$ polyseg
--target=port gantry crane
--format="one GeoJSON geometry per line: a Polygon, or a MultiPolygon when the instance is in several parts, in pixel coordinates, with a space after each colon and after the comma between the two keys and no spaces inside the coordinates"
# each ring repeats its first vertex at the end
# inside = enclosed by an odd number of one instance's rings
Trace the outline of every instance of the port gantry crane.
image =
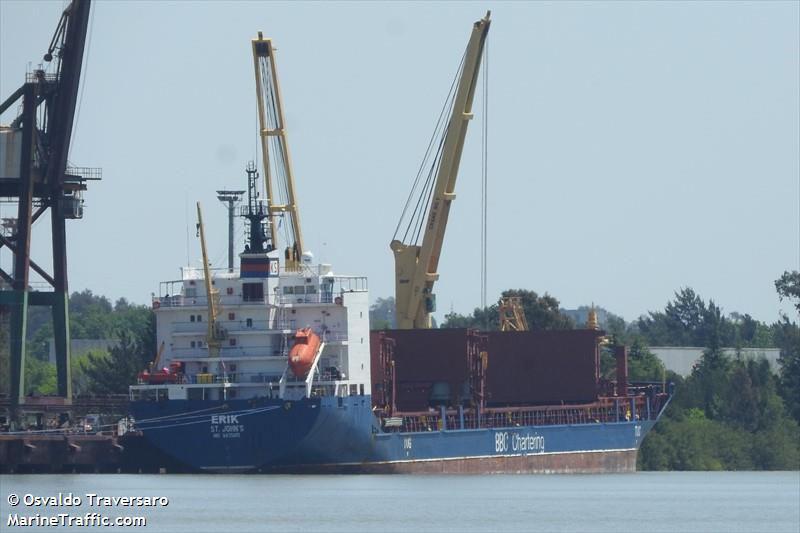
{"type": "MultiPolygon", "coordinates": [[[[447,100],[452,99],[452,109],[449,120],[438,145],[428,176],[428,181],[422,187],[402,241],[398,239],[400,228],[411,204],[425,164],[422,165],[390,246],[394,253],[396,282],[395,297],[397,327],[401,329],[427,328],[431,326],[430,315],[435,309],[434,282],[438,280],[437,270],[451,203],[455,198],[454,190],[469,120],[473,117],[472,106],[485,44],[490,24],[490,11],[484,18],[474,23],[471,35],[462,60],[460,75],[454,96],[452,90],[447,100]],[[423,229],[422,222],[427,205],[427,222],[423,229]],[[435,171],[435,180],[430,179],[435,171]],[[421,234],[422,242],[417,245],[421,234]],[[411,243],[402,242],[408,239],[411,243]]],[[[431,143],[425,158],[431,153],[431,143]]],[[[438,123],[433,136],[439,128],[438,123]]]]}
{"type": "Polygon", "coordinates": [[[50,307],[52,312],[58,395],[69,405],[72,400],[70,357],[66,220],[83,218],[83,195],[89,180],[101,179],[100,169],[70,167],[68,162],[79,95],[80,82],[91,6],[90,0],[73,0],[65,8],[43,59],[49,66],[41,66],[26,75],[25,83],[0,104],[0,115],[20,104],[21,112],[9,125],[0,128],[0,198],[17,199],[17,218],[5,221],[5,231],[0,236],[0,248],[13,254],[13,270],[9,274],[0,267],[0,318],[4,311],[10,311],[10,396],[13,419],[25,403],[26,331],[30,306],[50,307]],[[31,258],[33,224],[49,210],[53,270],[49,273],[31,258]],[[30,282],[32,270],[50,287],[35,290],[30,282]]]}
{"type": "Polygon", "coordinates": [[[298,209],[296,199],[293,174],[289,150],[286,138],[285,119],[274,54],[275,49],[271,39],[263,37],[262,32],[258,32],[258,37],[252,40],[252,46],[258,108],[259,126],[267,199],[269,226],[272,247],[277,248],[277,229],[276,218],[288,214],[288,219],[284,218],[283,225],[286,233],[285,268],[289,270],[297,270],[304,249],[298,209]],[[274,173],[283,202],[276,202],[277,196],[272,183],[274,173]],[[274,152],[270,158],[270,151],[274,152]]]}

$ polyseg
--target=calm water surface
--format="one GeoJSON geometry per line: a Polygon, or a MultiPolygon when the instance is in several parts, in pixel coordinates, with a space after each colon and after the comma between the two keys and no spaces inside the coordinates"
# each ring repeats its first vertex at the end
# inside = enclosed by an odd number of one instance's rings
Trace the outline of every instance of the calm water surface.
{"type": "MultiPolygon", "coordinates": [[[[146,527],[115,527],[111,530],[161,532],[347,531],[456,531],[568,531],[611,532],[629,531],[672,532],[800,532],[800,472],[723,472],[713,473],[678,472],[613,475],[425,476],[295,476],[145,475],[0,475],[0,531],[56,531],[61,527],[8,527],[9,514],[50,516],[65,512],[78,517],[95,511],[107,516],[145,516],[146,527]],[[86,493],[110,496],[167,496],[170,504],[164,508],[91,507],[87,502],[86,493]],[[82,497],[81,507],[27,507],[23,503],[11,508],[8,495],[57,496],[59,492],[82,497]]],[[[73,527],[72,531],[109,531],[101,527],[73,527]]]]}

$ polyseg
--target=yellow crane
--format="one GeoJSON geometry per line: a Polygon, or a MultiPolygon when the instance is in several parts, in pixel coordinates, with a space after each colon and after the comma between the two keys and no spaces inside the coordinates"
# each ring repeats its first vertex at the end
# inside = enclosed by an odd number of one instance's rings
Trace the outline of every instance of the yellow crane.
{"type": "Polygon", "coordinates": [[[397,238],[402,219],[389,248],[394,252],[396,281],[395,296],[397,327],[402,329],[429,328],[431,324],[430,315],[435,309],[434,282],[438,280],[438,265],[451,204],[455,197],[454,191],[468,123],[473,116],[472,107],[484,47],[490,24],[490,11],[485,17],[474,23],[462,63],[461,72],[452,103],[452,111],[437,152],[430,176],[435,172],[435,181],[431,181],[431,188],[419,197],[424,200],[430,194],[427,212],[427,222],[413,230],[414,222],[410,223],[402,240],[397,238]],[[409,236],[413,242],[404,243],[409,236]],[[420,235],[423,240],[418,244],[420,235]]]}
{"type": "Polygon", "coordinates": [[[285,253],[286,257],[285,269],[293,270],[298,267],[304,248],[290,155],[286,137],[285,118],[274,54],[275,50],[271,39],[265,38],[260,31],[257,38],[252,40],[252,47],[255,75],[263,169],[265,177],[270,235],[273,248],[278,248],[277,230],[279,226],[275,217],[282,217],[287,240],[285,253]],[[273,185],[273,178],[278,182],[278,189],[284,194],[283,203],[279,203],[273,185]]]}
{"type": "Polygon", "coordinates": [[[165,347],[165,341],[162,342],[153,361],[150,363],[149,368],[150,371],[157,371],[160,364],[161,360],[165,347]]]}
{"type": "Polygon", "coordinates": [[[201,204],[197,201],[198,230],[201,245],[204,273],[204,277],[208,312],[207,345],[209,357],[219,357],[222,343],[227,337],[227,330],[220,325],[219,316],[221,309],[219,291],[213,286],[206,244],[202,214],[201,204]]]}
{"type": "Polygon", "coordinates": [[[522,303],[521,297],[517,296],[508,296],[499,298],[498,309],[500,317],[500,331],[528,331],[528,326],[522,303]]]}

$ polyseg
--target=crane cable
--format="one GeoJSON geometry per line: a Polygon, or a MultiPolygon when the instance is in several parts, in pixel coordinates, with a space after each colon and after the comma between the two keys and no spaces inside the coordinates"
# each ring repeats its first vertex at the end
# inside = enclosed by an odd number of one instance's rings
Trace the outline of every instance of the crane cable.
{"type": "MultiPolygon", "coordinates": [[[[278,191],[278,203],[288,204],[289,200],[288,189],[288,179],[286,173],[286,162],[284,158],[282,146],[283,140],[281,136],[270,136],[270,141],[273,157],[269,159],[272,164],[278,191]]],[[[279,124],[279,119],[273,83],[278,83],[273,78],[271,69],[267,58],[261,58],[262,87],[266,89],[267,103],[266,107],[267,115],[268,129],[276,129],[280,126],[283,130],[283,124],[279,124]]],[[[284,238],[287,244],[291,242],[294,234],[294,220],[290,217],[282,217],[286,223],[278,225],[283,227],[284,238]]],[[[275,204],[274,197],[271,201],[275,204]]],[[[272,244],[277,248],[277,243],[272,244]]]]}
{"type": "Polygon", "coordinates": [[[466,53],[465,52],[455,76],[437,124],[439,140],[436,152],[431,160],[426,179],[421,190],[414,210],[410,218],[404,239],[408,238],[409,229],[412,237],[410,242],[415,245],[419,245],[419,239],[426,220],[435,186],[435,181],[440,167],[444,145],[446,140],[449,123],[442,119],[451,115],[455,102],[455,96],[457,88],[457,81],[460,77],[466,53]]]}
{"type": "Polygon", "coordinates": [[[411,189],[394,232],[393,239],[397,239],[404,221],[408,220],[403,233],[403,242],[408,242],[409,237],[413,237],[411,243],[417,244],[429,206],[434,187],[435,179],[441,160],[441,155],[446,137],[447,127],[446,117],[450,115],[454,104],[457,83],[464,65],[466,54],[465,49],[443,105],[411,189]],[[413,210],[407,218],[411,204],[415,204],[413,210]],[[430,156],[435,145],[436,150],[432,160],[430,156]],[[424,174],[426,179],[421,181],[424,174]],[[435,143],[438,137],[439,142],[435,143]]]}
{"type": "MultiPolygon", "coordinates": [[[[487,306],[488,270],[488,112],[489,90],[489,43],[488,38],[484,44],[483,57],[483,68],[482,115],[482,127],[481,178],[482,182],[481,197],[481,308],[485,310],[487,306]]],[[[488,323],[484,327],[488,330],[488,323]]],[[[488,318],[489,314],[483,313],[488,318]]]]}

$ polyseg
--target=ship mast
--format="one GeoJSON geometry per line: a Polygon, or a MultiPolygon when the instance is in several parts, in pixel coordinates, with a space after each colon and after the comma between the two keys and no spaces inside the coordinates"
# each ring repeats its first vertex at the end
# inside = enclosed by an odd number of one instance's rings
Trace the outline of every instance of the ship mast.
{"type": "Polygon", "coordinates": [[[297,268],[304,249],[298,208],[296,200],[293,174],[290,155],[286,137],[284,113],[274,55],[274,49],[271,38],[266,40],[260,31],[257,38],[252,40],[252,44],[259,120],[259,129],[269,215],[271,241],[274,247],[278,247],[277,233],[279,226],[276,222],[276,217],[284,217],[283,223],[286,239],[286,269],[293,270],[297,268]],[[275,178],[283,203],[276,202],[276,192],[271,181],[275,178]]]}

